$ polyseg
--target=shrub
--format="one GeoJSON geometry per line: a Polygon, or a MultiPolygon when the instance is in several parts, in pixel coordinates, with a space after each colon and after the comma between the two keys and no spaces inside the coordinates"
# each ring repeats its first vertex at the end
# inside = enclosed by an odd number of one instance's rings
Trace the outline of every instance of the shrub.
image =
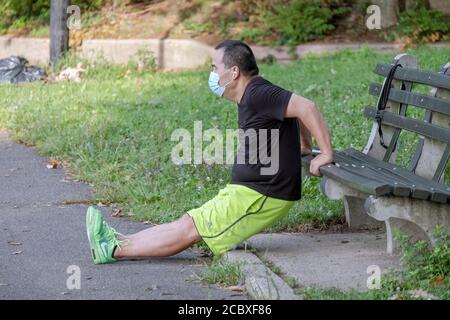
{"type": "Polygon", "coordinates": [[[405,282],[418,285],[422,284],[423,282],[440,281],[450,276],[450,234],[443,226],[437,226],[434,232],[434,246],[430,249],[427,242],[422,240],[413,242],[409,236],[397,232],[395,236],[399,242],[402,253],[401,260],[405,268],[403,277],[405,282]]]}
{"type": "Polygon", "coordinates": [[[450,31],[450,17],[442,12],[435,10],[429,10],[423,7],[416,10],[408,10],[400,14],[400,18],[399,29],[402,34],[408,37],[414,42],[434,42],[439,40],[450,31]]]}
{"type": "Polygon", "coordinates": [[[337,15],[342,14],[349,11],[349,8],[345,6],[339,6],[345,4],[341,1],[307,0],[295,0],[284,4],[278,4],[272,9],[262,13],[262,19],[267,27],[267,30],[276,32],[280,34],[280,44],[286,44],[290,46],[296,45],[300,43],[319,38],[336,27],[332,24],[332,19],[337,15]]]}
{"type": "MultiPolygon", "coordinates": [[[[20,24],[16,21],[28,22],[31,21],[44,22],[48,22],[50,17],[50,0],[5,0],[0,2],[0,29],[7,29],[11,27],[11,29],[19,29],[24,27],[20,24]]],[[[83,10],[99,10],[104,3],[104,0],[72,0],[71,5],[78,5],[83,10]]]]}
{"type": "Polygon", "coordinates": [[[335,28],[334,22],[334,18],[339,15],[350,11],[350,7],[351,1],[341,0],[295,0],[291,1],[283,0],[249,0],[239,8],[242,17],[248,17],[251,24],[239,33],[239,38],[245,41],[249,41],[263,45],[287,45],[291,48],[300,43],[320,38],[335,28]]]}
{"type": "Polygon", "coordinates": [[[140,72],[152,72],[156,70],[157,68],[157,62],[153,52],[150,51],[146,48],[141,48],[130,58],[129,65],[129,66],[135,69],[140,72]]]}

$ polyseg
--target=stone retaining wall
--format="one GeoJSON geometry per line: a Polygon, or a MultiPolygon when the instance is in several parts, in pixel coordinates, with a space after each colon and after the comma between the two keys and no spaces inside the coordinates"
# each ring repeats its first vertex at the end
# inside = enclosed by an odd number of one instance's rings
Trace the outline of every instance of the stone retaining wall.
{"type": "MultiPolygon", "coordinates": [[[[191,69],[203,65],[209,61],[213,48],[197,41],[188,39],[167,39],[163,40],[155,39],[93,39],[84,41],[78,52],[80,56],[91,59],[101,56],[113,63],[123,64],[128,62],[141,48],[153,53],[157,61],[158,66],[163,69],[191,69]]],[[[0,58],[15,55],[25,56],[33,64],[48,64],[49,58],[49,39],[0,37],[0,58]]],[[[301,58],[309,54],[320,54],[338,51],[344,49],[356,50],[365,44],[362,43],[347,43],[343,44],[311,44],[299,45],[294,52],[301,58]]],[[[286,62],[292,60],[286,48],[277,49],[258,46],[251,46],[258,61],[272,55],[278,62],[286,62]]],[[[402,48],[400,44],[382,43],[373,43],[368,46],[382,52],[399,52],[402,48]]],[[[431,46],[450,46],[450,43],[439,43],[431,46]]]]}

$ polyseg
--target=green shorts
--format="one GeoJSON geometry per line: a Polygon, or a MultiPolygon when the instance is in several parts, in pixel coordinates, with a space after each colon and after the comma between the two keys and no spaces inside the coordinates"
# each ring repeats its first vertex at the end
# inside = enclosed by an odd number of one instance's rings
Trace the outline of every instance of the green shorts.
{"type": "Polygon", "coordinates": [[[199,234],[208,246],[214,255],[220,255],[227,251],[236,248],[241,242],[258,233],[279,220],[284,217],[295,202],[278,199],[266,196],[254,190],[244,186],[235,184],[227,184],[226,187],[220,190],[217,196],[203,204],[201,207],[187,211],[192,218],[199,234]]]}

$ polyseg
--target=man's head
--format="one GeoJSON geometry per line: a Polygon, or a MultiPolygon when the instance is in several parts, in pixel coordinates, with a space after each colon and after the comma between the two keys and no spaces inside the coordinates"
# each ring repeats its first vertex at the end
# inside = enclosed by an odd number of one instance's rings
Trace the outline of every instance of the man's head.
{"type": "Polygon", "coordinates": [[[227,91],[231,91],[237,86],[239,81],[245,81],[254,76],[258,75],[259,71],[255,57],[250,47],[241,41],[235,40],[226,40],[215,47],[215,50],[213,55],[212,72],[218,75],[219,82],[218,84],[222,87],[226,87],[227,91]]]}

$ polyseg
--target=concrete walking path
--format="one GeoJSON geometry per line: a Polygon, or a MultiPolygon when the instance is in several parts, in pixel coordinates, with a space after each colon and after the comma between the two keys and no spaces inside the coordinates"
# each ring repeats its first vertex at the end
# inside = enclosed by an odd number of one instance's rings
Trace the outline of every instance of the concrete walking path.
{"type": "Polygon", "coordinates": [[[389,268],[400,269],[398,256],[391,256],[386,253],[386,236],[384,231],[370,231],[356,230],[339,233],[327,233],[279,234],[262,234],[252,237],[248,242],[249,246],[257,250],[257,255],[264,261],[269,261],[279,268],[285,276],[294,277],[299,285],[323,288],[337,288],[343,291],[354,289],[361,291],[367,291],[367,280],[370,275],[368,271],[368,266],[378,266],[382,274],[389,268]]]}
{"type": "MultiPolygon", "coordinates": [[[[50,169],[46,167],[48,160],[38,155],[35,149],[11,142],[4,131],[0,131],[0,299],[246,299],[241,294],[214,286],[202,285],[195,275],[205,269],[205,259],[197,252],[189,250],[169,258],[158,258],[135,261],[124,261],[107,265],[94,265],[91,258],[85,228],[86,201],[93,198],[90,186],[68,179],[63,169],[50,169]],[[67,271],[70,266],[80,267],[80,289],[68,289],[67,282],[74,269],[67,271]],[[67,201],[74,204],[66,205],[67,201]]],[[[120,218],[110,218],[111,208],[103,207],[101,209],[107,220],[119,231],[126,234],[141,230],[149,226],[120,218]]]]}

